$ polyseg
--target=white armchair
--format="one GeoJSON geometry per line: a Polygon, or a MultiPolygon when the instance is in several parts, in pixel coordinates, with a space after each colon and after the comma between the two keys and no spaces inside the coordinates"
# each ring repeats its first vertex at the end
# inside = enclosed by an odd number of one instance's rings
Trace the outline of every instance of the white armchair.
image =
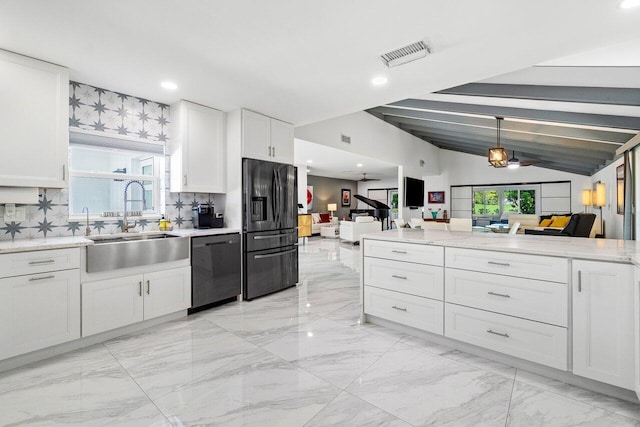
{"type": "Polygon", "coordinates": [[[382,230],[382,225],[380,221],[376,221],[372,216],[361,216],[355,218],[355,221],[340,221],[340,239],[355,243],[359,243],[360,237],[363,234],[382,230]]]}

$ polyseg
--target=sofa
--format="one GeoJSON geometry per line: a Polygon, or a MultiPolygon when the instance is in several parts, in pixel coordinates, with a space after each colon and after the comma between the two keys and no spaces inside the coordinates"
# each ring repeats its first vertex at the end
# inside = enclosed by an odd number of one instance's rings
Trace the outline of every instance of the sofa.
{"type": "Polygon", "coordinates": [[[517,221],[520,225],[518,233],[522,234],[528,229],[538,230],[551,229],[559,232],[565,227],[571,218],[571,213],[567,214],[554,214],[546,215],[524,214],[510,214],[508,217],[509,228],[512,228],[517,221]]]}
{"type": "Polygon", "coordinates": [[[359,216],[353,221],[340,221],[340,239],[354,243],[359,243],[360,237],[363,234],[374,232],[382,230],[382,223],[371,216],[359,216]]]}
{"type": "Polygon", "coordinates": [[[315,213],[311,213],[312,223],[312,235],[320,234],[322,227],[333,226],[338,226],[339,220],[338,222],[338,217],[330,217],[328,213],[327,214],[315,213]],[[325,221],[321,222],[323,218],[324,216],[325,221]],[[326,221],[327,218],[330,221],[326,221]]]}
{"type": "Polygon", "coordinates": [[[592,213],[581,213],[572,215],[566,226],[560,230],[549,228],[540,230],[538,229],[529,229],[525,230],[525,234],[540,235],[565,236],[570,237],[591,237],[594,223],[596,218],[596,215],[592,213]]]}

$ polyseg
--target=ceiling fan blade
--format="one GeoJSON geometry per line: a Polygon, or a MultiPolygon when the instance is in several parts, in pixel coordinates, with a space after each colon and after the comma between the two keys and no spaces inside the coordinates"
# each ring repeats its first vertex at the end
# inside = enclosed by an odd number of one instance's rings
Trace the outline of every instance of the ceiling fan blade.
{"type": "Polygon", "coordinates": [[[520,166],[524,167],[525,166],[530,166],[535,165],[541,162],[537,160],[530,160],[528,161],[520,161],[520,166]]]}

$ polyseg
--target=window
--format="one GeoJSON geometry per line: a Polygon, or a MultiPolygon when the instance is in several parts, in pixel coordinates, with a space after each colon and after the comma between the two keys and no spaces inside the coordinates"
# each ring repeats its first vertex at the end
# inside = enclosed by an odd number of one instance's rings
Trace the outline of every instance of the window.
{"type": "Polygon", "coordinates": [[[96,137],[74,134],[70,139],[70,147],[69,151],[70,161],[69,207],[70,216],[82,215],[83,208],[87,207],[92,215],[113,216],[121,216],[124,209],[124,189],[128,182],[135,180],[142,182],[142,186],[135,184],[129,186],[127,211],[141,211],[143,215],[160,214],[164,203],[163,196],[164,158],[162,146],[117,139],[110,137],[96,137]]]}
{"type": "Polygon", "coordinates": [[[501,217],[504,213],[533,214],[537,212],[539,189],[539,185],[520,185],[516,186],[483,188],[475,187],[473,190],[473,215],[501,217]]]}

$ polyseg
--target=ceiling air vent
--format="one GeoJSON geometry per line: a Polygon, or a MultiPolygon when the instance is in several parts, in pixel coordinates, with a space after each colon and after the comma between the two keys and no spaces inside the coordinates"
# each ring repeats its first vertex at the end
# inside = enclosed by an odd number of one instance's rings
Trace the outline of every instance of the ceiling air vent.
{"type": "Polygon", "coordinates": [[[381,55],[381,59],[387,67],[393,67],[405,64],[425,57],[431,50],[427,43],[423,41],[417,42],[398,49],[381,55]]]}
{"type": "Polygon", "coordinates": [[[343,134],[341,134],[341,141],[345,143],[351,143],[351,137],[343,134]]]}

